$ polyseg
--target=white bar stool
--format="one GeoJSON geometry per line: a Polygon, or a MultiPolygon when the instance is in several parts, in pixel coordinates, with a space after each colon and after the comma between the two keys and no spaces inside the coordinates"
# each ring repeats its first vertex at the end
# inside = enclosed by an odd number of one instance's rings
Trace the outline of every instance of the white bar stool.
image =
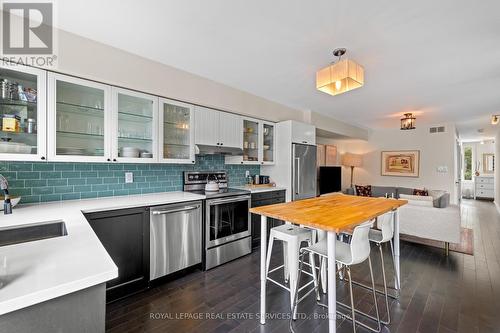
{"type": "MultiPolygon", "coordinates": [[[[374,332],[381,332],[381,324],[379,314],[378,305],[376,297],[372,266],[370,256],[370,243],[368,237],[373,221],[368,221],[354,228],[350,244],[339,241],[335,242],[336,250],[336,263],[341,265],[340,269],[346,268],[349,281],[350,302],[350,306],[337,301],[337,304],[351,309],[351,316],[343,315],[352,321],[353,331],[356,332],[356,324],[374,332]],[[376,317],[374,317],[355,309],[353,296],[351,270],[350,267],[363,262],[368,259],[373,290],[373,299],[376,313],[376,317]],[[360,314],[377,322],[377,329],[356,320],[356,313],[360,314]]],[[[304,256],[306,253],[319,255],[322,262],[328,258],[327,251],[327,243],[325,239],[311,246],[300,249],[300,265],[298,269],[298,275],[294,303],[293,301],[292,313],[295,314],[298,302],[299,302],[309,295],[312,291],[316,291],[316,297],[319,298],[319,290],[318,283],[315,283],[314,289],[310,290],[303,296],[299,299],[298,295],[301,289],[299,289],[302,267],[304,263],[304,256]]],[[[290,329],[293,333],[292,321],[290,319],[290,329]]],[[[327,307],[327,305],[317,302],[320,306],[327,307]]],[[[327,269],[332,269],[328,266],[327,269]]]]}
{"type": "MultiPolygon", "coordinates": [[[[299,260],[299,252],[302,242],[307,242],[308,246],[313,245],[313,231],[288,223],[277,227],[271,228],[269,239],[268,251],[266,261],[266,280],[270,281],[286,290],[290,292],[290,304],[292,309],[297,281],[297,271],[299,260]],[[286,247],[286,253],[284,253],[284,264],[276,267],[270,270],[270,261],[272,253],[273,244],[275,240],[283,241],[284,250],[286,247]],[[284,269],[284,280],[289,282],[289,287],[288,287],[269,277],[269,274],[282,268],[284,269]]],[[[315,267],[314,256],[311,252],[310,259],[311,273],[307,272],[303,272],[313,277],[313,281],[309,282],[306,286],[303,286],[300,290],[312,283],[316,286],[317,283],[316,270],[312,268],[315,267]]]]}
{"type": "MultiPolygon", "coordinates": [[[[394,216],[394,212],[392,211],[377,217],[377,227],[381,230],[370,229],[369,234],[369,241],[375,243],[379,250],[381,261],[384,291],[375,290],[376,292],[385,296],[386,309],[387,315],[387,321],[381,320],[381,323],[388,325],[391,322],[388,298],[389,297],[397,299],[399,297],[388,294],[387,280],[386,279],[385,268],[382,244],[389,242],[391,250],[394,267],[394,253],[393,248],[392,239],[394,235],[394,226],[393,222],[394,216]]],[[[367,289],[371,289],[370,287],[359,282],[353,281],[354,284],[358,285],[367,289]]],[[[396,290],[399,290],[399,287],[396,283],[396,290]]],[[[397,284],[397,278],[396,281],[397,284]]]]}

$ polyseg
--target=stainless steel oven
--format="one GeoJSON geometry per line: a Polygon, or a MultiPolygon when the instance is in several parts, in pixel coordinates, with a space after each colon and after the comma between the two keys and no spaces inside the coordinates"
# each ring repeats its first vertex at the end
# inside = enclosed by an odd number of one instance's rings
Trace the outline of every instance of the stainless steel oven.
{"type": "Polygon", "coordinates": [[[249,210],[251,205],[251,199],[250,195],[242,195],[240,196],[228,197],[206,200],[206,219],[205,242],[207,249],[216,246],[249,236],[251,235],[251,227],[249,210]]]}
{"type": "Polygon", "coordinates": [[[204,256],[203,265],[204,269],[209,269],[250,253],[251,253],[251,216],[249,212],[251,205],[251,200],[250,191],[228,187],[228,176],[226,171],[190,171],[184,173],[184,191],[202,194],[206,196],[205,207],[205,219],[203,231],[204,256]],[[205,190],[205,184],[210,180],[215,180],[218,184],[218,190],[205,190]]]}
{"type": "Polygon", "coordinates": [[[251,253],[251,222],[249,210],[251,203],[251,199],[250,195],[234,195],[236,196],[208,199],[206,200],[205,233],[205,255],[204,268],[209,269],[245,255],[251,253]]]}

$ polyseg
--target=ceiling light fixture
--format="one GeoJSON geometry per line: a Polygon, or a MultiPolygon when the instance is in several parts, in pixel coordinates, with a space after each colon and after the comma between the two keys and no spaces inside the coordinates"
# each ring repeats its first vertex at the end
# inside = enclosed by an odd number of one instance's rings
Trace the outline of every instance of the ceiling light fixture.
{"type": "Polygon", "coordinates": [[[415,123],[416,119],[413,115],[412,113],[405,113],[403,117],[402,119],[401,117],[401,130],[410,130],[415,129],[415,123]]]}
{"type": "Polygon", "coordinates": [[[346,48],[338,48],[333,51],[334,56],[338,57],[337,62],[333,62],[328,66],[317,71],[316,76],[316,89],[334,96],[360,87],[364,86],[364,68],[352,60],[346,59],[342,60],[341,58],[346,52],[346,48]]]}
{"type": "Polygon", "coordinates": [[[491,124],[493,125],[497,125],[500,121],[500,115],[492,115],[491,118],[491,124]]]}

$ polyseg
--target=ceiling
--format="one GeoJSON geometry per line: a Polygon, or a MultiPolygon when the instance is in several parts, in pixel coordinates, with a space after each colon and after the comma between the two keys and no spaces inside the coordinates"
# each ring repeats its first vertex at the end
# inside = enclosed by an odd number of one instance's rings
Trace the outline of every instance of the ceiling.
{"type": "Polygon", "coordinates": [[[178,0],[160,1],[106,0],[64,0],[57,3],[57,20],[60,28],[83,36],[205,77],[301,110],[312,110],[352,124],[370,128],[398,128],[401,113],[411,111],[417,112],[417,125],[455,122],[462,136],[472,139],[496,134],[497,129],[488,127],[490,114],[500,113],[500,2],[493,0],[472,1],[454,0],[389,1],[281,0],[268,1],[258,0],[178,0]],[[347,47],[349,57],[365,66],[365,87],[334,97],[315,90],[315,71],[333,61],[332,50],[337,47],[347,47]],[[478,133],[477,128],[485,128],[485,134],[478,133]]]}

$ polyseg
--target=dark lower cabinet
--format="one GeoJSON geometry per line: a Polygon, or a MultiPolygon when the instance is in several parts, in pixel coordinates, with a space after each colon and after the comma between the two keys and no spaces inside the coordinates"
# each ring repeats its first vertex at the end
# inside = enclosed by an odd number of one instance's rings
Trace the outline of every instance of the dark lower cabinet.
{"type": "Polygon", "coordinates": [[[118,267],[118,277],[106,283],[106,291],[107,303],[130,294],[147,288],[149,277],[149,211],[145,208],[133,208],[128,209],[91,213],[85,215],[91,226],[110,256],[118,267]]]}
{"type": "MultiPolygon", "coordinates": [[[[285,190],[278,190],[276,191],[270,191],[266,192],[254,193],[251,196],[251,206],[256,207],[275,204],[279,203],[283,203],[286,201],[285,196],[285,190]]],[[[256,248],[260,246],[261,232],[261,224],[260,226],[261,215],[251,214],[252,226],[252,248],[256,248]]],[[[267,236],[269,236],[270,230],[273,227],[279,226],[285,222],[276,219],[268,218],[267,229],[267,236]]]]}

